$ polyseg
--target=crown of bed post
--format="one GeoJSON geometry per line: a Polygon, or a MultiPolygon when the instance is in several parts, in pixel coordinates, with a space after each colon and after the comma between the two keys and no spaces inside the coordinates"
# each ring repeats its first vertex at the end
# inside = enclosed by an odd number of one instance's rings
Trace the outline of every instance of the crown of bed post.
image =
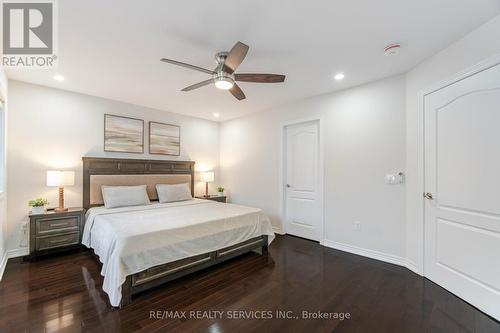
{"type": "Polygon", "coordinates": [[[83,206],[86,210],[93,206],[90,201],[91,179],[91,175],[183,175],[181,174],[190,175],[190,186],[192,196],[194,196],[194,161],[180,161],[158,160],[134,159],[112,158],[90,157],[83,157],[83,206]]]}

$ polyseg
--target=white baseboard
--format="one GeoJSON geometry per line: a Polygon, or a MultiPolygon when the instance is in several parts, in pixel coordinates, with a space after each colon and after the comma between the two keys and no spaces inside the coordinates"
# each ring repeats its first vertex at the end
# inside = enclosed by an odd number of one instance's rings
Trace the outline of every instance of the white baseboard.
{"type": "Polygon", "coordinates": [[[9,259],[12,258],[14,258],[26,256],[29,254],[30,254],[30,249],[29,249],[26,247],[20,247],[20,248],[12,250],[7,251],[7,255],[9,259]]]}
{"type": "Polygon", "coordinates": [[[29,248],[17,248],[19,249],[8,250],[10,251],[5,251],[0,263],[0,280],[2,279],[8,260],[8,259],[18,257],[24,256],[29,254],[29,248]]]}
{"type": "Polygon", "coordinates": [[[29,254],[29,248],[25,247],[26,248],[20,248],[7,251],[8,257],[9,259],[12,258],[18,257],[25,256],[29,254]]]}
{"type": "Polygon", "coordinates": [[[423,275],[420,271],[417,264],[412,261],[408,259],[407,259],[406,263],[406,267],[410,270],[419,275],[423,276],[423,275]]]}
{"type": "Polygon", "coordinates": [[[401,266],[405,267],[409,269],[418,274],[417,265],[412,262],[410,262],[405,258],[390,254],[374,250],[363,248],[356,246],[338,242],[329,240],[324,240],[322,245],[339,250],[366,257],[382,261],[401,266]]]}
{"type": "Polygon", "coordinates": [[[280,227],[272,226],[272,228],[274,232],[275,233],[280,235],[284,235],[285,234],[280,227]]]}
{"type": "Polygon", "coordinates": [[[0,264],[0,281],[2,280],[3,274],[5,270],[7,264],[8,258],[8,253],[9,252],[5,251],[1,259],[0,264]]]}

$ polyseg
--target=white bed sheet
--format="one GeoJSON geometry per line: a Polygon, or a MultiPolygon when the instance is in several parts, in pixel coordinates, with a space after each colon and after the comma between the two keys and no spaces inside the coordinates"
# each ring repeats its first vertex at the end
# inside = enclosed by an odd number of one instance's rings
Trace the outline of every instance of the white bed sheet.
{"type": "Polygon", "coordinates": [[[144,270],[154,266],[209,252],[263,235],[268,235],[269,244],[275,238],[269,219],[260,209],[231,204],[220,203],[206,200],[193,199],[187,201],[172,203],[156,203],[151,205],[108,209],[103,207],[91,208],[87,213],[82,242],[85,246],[92,248],[103,264],[101,273],[104,277],[103,289],[108,295],[112,306],[119,306],[121,299],[121,287],[127,276],[144,270]]]}

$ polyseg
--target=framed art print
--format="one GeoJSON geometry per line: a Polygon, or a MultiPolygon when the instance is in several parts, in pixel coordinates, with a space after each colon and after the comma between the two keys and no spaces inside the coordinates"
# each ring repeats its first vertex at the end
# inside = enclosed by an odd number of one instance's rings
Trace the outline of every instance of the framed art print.
{"type": "Polygon", "coordinates": [[[149,121],[149,153],[152,154],[180,156],[180,126],[149,121]]]}
{"type": "Polygon", "coordinates": [[[104,117],[104,151],[109,152],[143,153],[144,153],[144,120],[120,116],[105,114],[104,117]]]}

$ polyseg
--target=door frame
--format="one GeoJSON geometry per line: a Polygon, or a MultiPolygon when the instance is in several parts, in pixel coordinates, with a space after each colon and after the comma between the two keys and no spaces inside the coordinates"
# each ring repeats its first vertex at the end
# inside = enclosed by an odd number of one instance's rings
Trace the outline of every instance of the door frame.
{"type": "Polygon", "coordinates": [[[415,202],[417,202],[417,219],[419,226],[418,238],[417,242],[419,257],[416,264],[416,273],[426,277],[425,266],[425,200],[422,196],[425,191],[425,123],[424,115],[425,113],[425,97],[433,93],[474,75],[500,64],[500,53],[493,56],[470,67],[463,71],[459,72],[440,82],[422,91],[418,95],[418,144],[417,148],[418,156],[418,165],[417,176],[418,192],[415,198],[415,202]]]}
{"type": "Polygon", "coordinates": [[[286,234],[286,193],[285,189],[286,183],[286,171],[285,169],[286,165],[285,161],[286,155],[286,127],[311,122],[317,122],[318,126],[318,141],[319,145],[318,150],[319,154],[318,177],[318,192],[319,196],[318,198],[321,209],[320,210],[321,215],[319,220],[320,223],[319,228],[320,234],[319,241],[321,245],[324,245],[324,225],[325,210],[324,199],[324,145],[324,123],[322,115],[315,117],[309,117],[296,119],[281,123],[280,128],[280,144],[279,167],[279,190],[280,204],[279,209],[281,224],[281,230],[277,233],[282,234],[286,234]]]}

